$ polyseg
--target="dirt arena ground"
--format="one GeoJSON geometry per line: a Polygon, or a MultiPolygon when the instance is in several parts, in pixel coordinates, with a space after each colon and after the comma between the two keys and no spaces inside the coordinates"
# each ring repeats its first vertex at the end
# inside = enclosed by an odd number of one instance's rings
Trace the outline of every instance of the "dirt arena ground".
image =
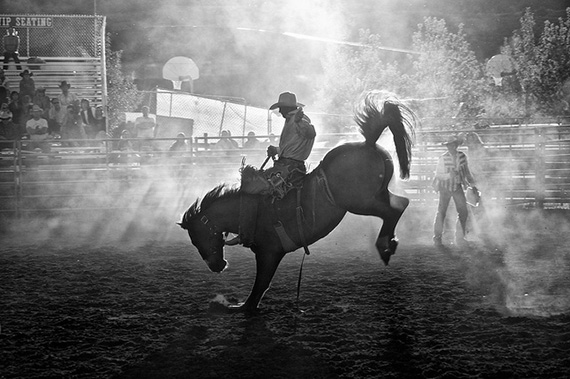
{"type": "MultiPolygon", "coordinates": [[[[506,228],[485,240],[478,240],[468,249],[459,249],[452,245],[439,250],[431,246],[429,224],[417,222],[410,213],[399,228],[400,248],[388,267],[384,266],[371,246],[381,221],[350,216],[328,237],[312,246],[304,265],[299,306],[295,300],[302,249],[288,255],[282,263],[257,315],[227,314],[220,311],[219,301],[242,301],[248,294],[254,278],[254,254],[238,246],[226,249],[229,267],[223,274],[210,273],[183,231],[169,221],[168,232],[157,235],[131,227],[119,238],[101,239],[74,231],[73,237],[54,226],[41,238],[5,238],[0,251],[0,378],[567,378],[570,374],[570,265],[568,217],[557,214],[544,216],[528,213],[509,215],[506,228]]],[[[101,236],[106,226],[100,224],[96,234],[101,236]]],[[[43,223],[28,225],[29,232],[43,223]]]]}

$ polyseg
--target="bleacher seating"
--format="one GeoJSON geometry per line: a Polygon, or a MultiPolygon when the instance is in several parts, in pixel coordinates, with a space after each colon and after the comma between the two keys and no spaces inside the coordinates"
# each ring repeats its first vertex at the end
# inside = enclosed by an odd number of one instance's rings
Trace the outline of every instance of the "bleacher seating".
{"type": "MultiPolygon", "coordinates": [[[[46,63],[27,63],[28,57],[20,57],[22,70],[27,69],[33,72],[33,77],[36,88],[41,86],[46,88],[46,95],[51,98],[55,97],[61,93],[59,86],[62,81],[66,80],[71,86],[70,91],[75,93],[80,99],[85,98],[89,100],[92,106],[101,105],[103,88],[101,58],[87,57],[39,57],[46,63]]],[[[10,61],[8,70],[5,70],[5,74],[9,81],[12,90],[19,91],[20,73],[22,71],[16,69],[14,62],[10,61]]]]}

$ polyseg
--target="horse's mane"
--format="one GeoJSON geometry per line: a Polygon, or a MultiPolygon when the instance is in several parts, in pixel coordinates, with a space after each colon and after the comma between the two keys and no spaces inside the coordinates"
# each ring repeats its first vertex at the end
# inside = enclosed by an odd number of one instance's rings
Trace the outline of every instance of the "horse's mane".
{"type": "Polygon", "coordinates": [[[198,198],[190,207],[186,213],[184,219],[188,219],[194,216],[207,209],[216,201],[223,198],[237,194],[240,188],[230,187],[224,183],[217,186],[208,192],[202,199],[198,198]]]}

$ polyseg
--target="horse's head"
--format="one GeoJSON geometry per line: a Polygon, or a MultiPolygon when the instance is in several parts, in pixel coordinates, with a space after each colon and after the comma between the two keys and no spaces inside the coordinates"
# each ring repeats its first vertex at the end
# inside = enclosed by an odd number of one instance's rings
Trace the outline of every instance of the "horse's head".
{"type": "MultiPolygon", "coordinates": [[[[201,256],[212,272],[221,272],[227,267],[227,262],[224,258],[224,244],[223,231],[216,222],[209,218],[209,213],[204,205],[207,198],[211,201],[212,197],[211,192],[205,199],[201,208],[198,201],[197,201],[186,211],[179,225],[187,231],[192,242],[197,248],[201,256]]],[[[214,195],[219,197],[221,188],[216,188],[217,192],[214,195]]]]}
{"type": "Polygon", "coordinates": [[[189,237],[198,250],[202,258],[206,263],[211,271],[221,273],[227,266],[227,262],[224,258],[224,241],[222,233],[218,228],[214,222],[209,219],[206,215],[198,214],[192,215],[189,209],[184,215],[182,220],[179,224],[183,229],[187,230],[189,237]]]}

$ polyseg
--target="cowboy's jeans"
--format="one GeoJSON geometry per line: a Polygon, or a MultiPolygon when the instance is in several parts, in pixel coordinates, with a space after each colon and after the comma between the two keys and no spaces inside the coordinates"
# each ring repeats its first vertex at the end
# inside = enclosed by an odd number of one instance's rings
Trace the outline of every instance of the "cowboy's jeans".
{"type": "Polygon", "coordinates": [[[465,195],[463,190],[460,186],[454,191],[450,191],[442,188],[439,192],[439,199],[438,208],[434,223],[434,240],[438,240],[441,241],[444,227],[444,223],[446,216],[446,212],[451,198],[453,198],[458,214],[458,220],[461,230],[456,227],[456,239],[464,238],[466,231],[466,224],[468,216],[468,210],[465,195]]]}

